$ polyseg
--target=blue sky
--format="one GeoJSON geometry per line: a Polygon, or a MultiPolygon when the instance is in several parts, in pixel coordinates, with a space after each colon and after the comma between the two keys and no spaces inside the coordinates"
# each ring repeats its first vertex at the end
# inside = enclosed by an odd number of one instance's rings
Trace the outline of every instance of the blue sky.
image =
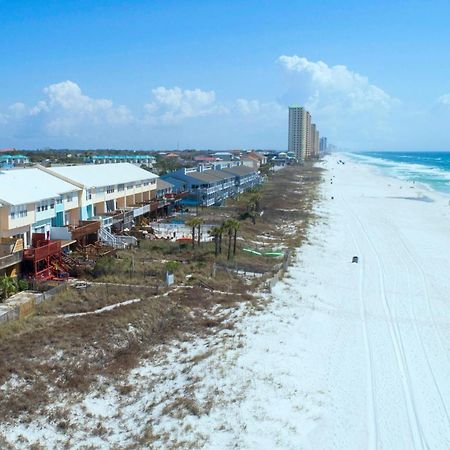
{"type": "Polygon", "coordinates": [[[352,1],[179,1],[24,1],[0,1],[2,36],[0,43],[0,147],[32,148],[47,147],[82,148],[175,148],[179,142],[180,148],[285,148],[287,144],[287,104],[300,102],[309,108],[322,133],[339,146],[352,149],[450,149],[450,137],[446,128],[450,118],[450,6],[449,2],[383,1],[374,2],[352,1]]]}

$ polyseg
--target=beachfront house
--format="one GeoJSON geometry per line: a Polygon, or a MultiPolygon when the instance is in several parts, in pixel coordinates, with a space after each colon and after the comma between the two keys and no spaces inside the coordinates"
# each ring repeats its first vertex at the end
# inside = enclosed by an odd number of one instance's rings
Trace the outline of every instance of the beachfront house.
{"type": "MultiPolygon", "coordinates": [[[[46,239],[50,239],[51,231],[53,227],[66,223],[78,223],[79,214],[78,203],[79,187],[50,175],[36,168],[0,171],[0,274],[16,276],[23,258],[23,251],[30,247],[33,240],[33,235],[39,235],[46,239]]],[[[66,245],[70,245],[70,242],[65,242],[58,247],[66,245]]]]}
{"type": "Polygon", "coordinates": [[[156,194],[156,185],[157,175],[129,163],[109,163],[98,167],[91,165],[51,167],[51,168],[40,167],[41,170],[58,178],[67,181],[80,189],[79,200],[80,220],[99,220],[102,227],[110,230],[113,225],[117,225],[117,229],[131,225],[134,219],[150,211],[149,203],[156,194]]]}
{"type": "Polygon", "coordinates": [[[224,171],[229,173],[233,175],[235,179],[235,193],[240,194],[259,185],[262,181],[261,177],[258,173],[254,168],[241,165],[221,169],[224,171]]]}
{"type": "Polygon", "coordinates": [[[100,240],[112,246],[123,245],[124,241],[109,233],[132,225],[135,219],[146,214],[150,214],[157,188],[156,183],[158,177],[150,172],[129,163],[112,163],[99,166],[89,165],[52,167],[48,168],[39,166],[35,168],[0,171],[0,273],[12,273],[12,268],[21,263],[23,254],[24,265],[31,276],[45,278],[54,276],[54,261],[61,268],[61,250],[77,242],[83,245],[100,240]]]}
{"type": "Polygon", "coordinates": [[[230,173],[220,170],[206,169],[201,165],[196,168],[184,168],[166,175],[161,178],[171,183],[178,189],[187,191],[188,195],[182,200],[182,204],[188,206],[193,206],[197,205],[206,206],[219,205],[227,198],[235,194],[235,177],[230,173]]]}
{"type": "Polygon", "coordinates": [[[81,188],[69,182],[53,176],[37,168],[19,169],[0,172],[0,201],[2,205],[0,209],[0,238],[19,238],[23,240],[25,249],[31,241],[32,233],[43,233],[48,237],[52,226],[60,226],[66,224],[75,224],[80,220],[78,199],[81,192],[81,188]]]}

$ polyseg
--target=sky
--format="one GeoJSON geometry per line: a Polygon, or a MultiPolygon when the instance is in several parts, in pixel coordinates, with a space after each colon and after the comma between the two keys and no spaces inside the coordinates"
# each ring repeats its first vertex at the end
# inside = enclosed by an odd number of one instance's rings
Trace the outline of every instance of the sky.
{"type": "Polygon", "coordinates": [[[288,104],[302,104],[309,110],[322,135],[341,148],[352,150],[450,150],[450,32],[450,3],[443,1],[302,1],[230,0],[90,1],[84,0],[0,1],[0,148],[33,149],[37,148],[218,149],[249,148],[286,149],[288,104]]]}

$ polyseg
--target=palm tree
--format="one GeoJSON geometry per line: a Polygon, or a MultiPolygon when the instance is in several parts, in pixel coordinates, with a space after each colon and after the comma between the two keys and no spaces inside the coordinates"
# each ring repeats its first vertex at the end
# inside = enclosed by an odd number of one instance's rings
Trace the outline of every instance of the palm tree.
{"type": "Polygon", "coordinates": [[[232,241],[234,235],[234,249],[233,256],[235,253],[236,249],[237,229],[239,228],[240,224],[236,219],[229,219],[223,224],[224,230],[228,231],[228,246],[227,259],[229,260],[231,259],[231,255],[232,241]]]}
{"type": "Polygon", "coordinates": [[[195,246],[196,230],[198,230],[197,239],[198,245],[200,245],[200,232],[201,226],[203,223],[203,218],[198,217],[194,217],[185,223],[187,225],[192,228],[192,247],[194,247],[195,246]]]}
{"type": "Polygon", "coordinates": [[[200,217],[197,217],[197,225],[198,233],[197,237],[198,241],[198,246],[200,246],[201,234],[201,226],[204,222],[204,219],[200,217]]]}
{"type": "Polygon", "coordinates": [[[225,231],[224,223],[223,222],[219,228],[219,236],[218,234],[219,242],[218,246],[219,248],[219,254],[222,254],[222,244],[223,234],[225,231]]]}
{"type": "Polygon", "coordinates": [[[4,275],[0,280],[0,291],[2,294],[3,299],[7,299],[12,293],[16,292],[17,288],[17,286],[13,278],[6,275],[4,275]]]}
{"type": "Polygon", "coordinates": [[[245,198],[246,202],[245,201],[246,209],[245,218],[249,217],[252,219],[252,223],[255,224],[256,222],[256,215],[261,211],[261,206],[260,202],[262,197],[260,190],[253,190],[248,192],[245,198]]]}
{"type": "Polygon", "coordinates": [[[220,238],[222,231],[222,230],[221,226],[214,226],[216,227],[212,227],[208,232],[213,237],[215,245],[215,255],[216,257],[219,255],[219,251],[220,247],[219,246],[220,242],[220,238]]]}
{"type": "Polygon", "coordinates": [[[235,256],[236,252],[237,238],[237,234],[240,227],[240,222],[237,220],[233,220],[233,229],[234,233],[233,240],[233,256],[235,256]]]}
{"type": "Polygon", "coordinates": [[[260,191],[255,191],[252,195],[255,207],[255,210],[258,214],[261,210],[261,203],[262,195],[260,191]]]}
{"type": "Polygon", "coordinates": [[[192,228],[192,247],[196,246],[195,245],[195,233],[197,225],[197,222],[195,217],[186,222],[186,225],[192,228]]]}

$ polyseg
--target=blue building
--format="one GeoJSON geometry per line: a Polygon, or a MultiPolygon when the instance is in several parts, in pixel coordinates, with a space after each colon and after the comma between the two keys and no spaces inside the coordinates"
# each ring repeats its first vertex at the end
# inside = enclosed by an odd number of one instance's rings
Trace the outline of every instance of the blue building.
{"type": "Polygon", "coordinates": [[[0,155],[0,167],[4,169],[12,168],[18,166],[23,166],[29,163],[29,159],[27,156],[23,155],[15,155],[3,154],[5,155],[0,155]]]}
{"type": "Polygon", "coordinates": [[[188,206],[193,206],[198,205],[205,206],[220,205],[227,199],[243,192],[257,185],[261,182],[261,178],[255,169],[241,165],[233,164],[228,164],[218,165],[214,164],[212,167],[201,165],[196,168],[184,168],[166,175],[161,178],[173,184],[179,190],[188,192],[187,197],[182,200],[182,204],[188,206]]]}

